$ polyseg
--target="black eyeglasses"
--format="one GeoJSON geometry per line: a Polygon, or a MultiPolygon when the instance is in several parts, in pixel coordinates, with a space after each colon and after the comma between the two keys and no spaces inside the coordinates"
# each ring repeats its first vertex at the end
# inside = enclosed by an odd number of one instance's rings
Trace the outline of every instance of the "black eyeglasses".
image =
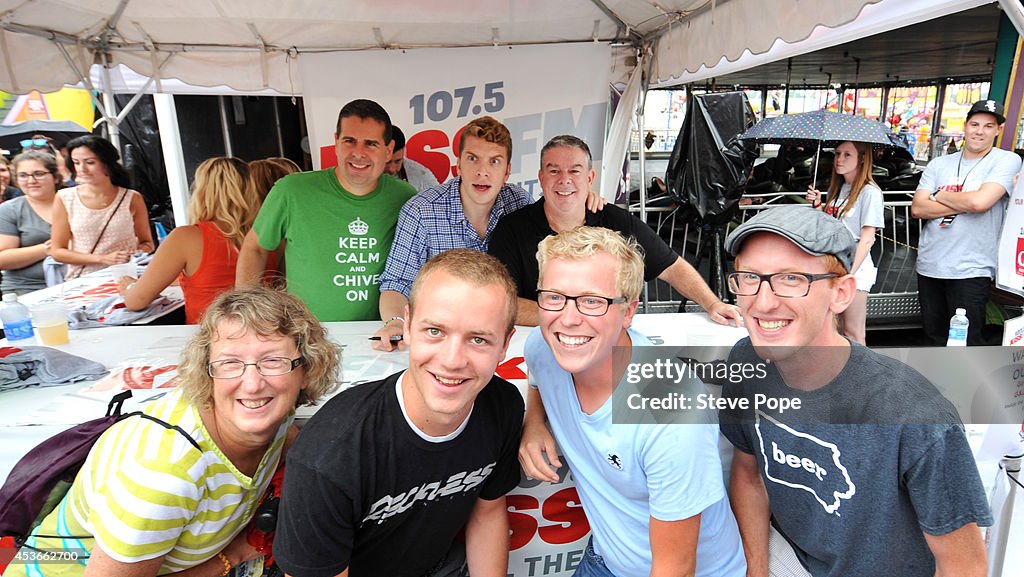
{"type": "Polygon", "coordinates": [[[23,181],[27,181],[31,178],[37,180],[41,180],[47,176],[51,176],[51,173],[46,171],[35,171],[30,173],[20,172],[16,173],[16,179],[23,181]]]}
{"type": "Polygon", "coordinates": [[[811,283],[820,280],[837,277],[837,273],[813,274],[798,272],[788,272],[768,274],[762,274],[746,271],[739,271],[728,274],[729,290],[738,296],[752,296],[758,293],[763,282],[767,281],[771,289],[776,296],[784,298],[803,298],[809,293],[811,283]]]}
{"type": "Polygon", "coordinates": [[[208,364],[208,373],[210,377],[225,379],[242,377],[247,366],[254,366],[257,372],[263,376],[278,376],[290,373],[296,368],[304,363],[304,358],[300,357],[293,359],[282,357],[268,357],[255,362],[249,363],[233,359],[214,361],[208,364]]]}
{"type": "Polygon", "coordinates": [[[584,295],[572,296],[549,290],[539,290],[537,303],[540,308],[549,311],[560,311],[564,309],[568,301],[573,300],[577,309],[582,315],[597,317],[605,315],[610,305],[626,302],[626,297],[611,298],[598,295],[584,295]]]}

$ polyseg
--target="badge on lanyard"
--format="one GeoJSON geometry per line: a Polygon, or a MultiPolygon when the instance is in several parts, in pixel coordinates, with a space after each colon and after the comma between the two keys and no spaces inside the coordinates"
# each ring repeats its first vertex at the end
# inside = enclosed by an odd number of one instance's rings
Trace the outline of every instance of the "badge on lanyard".
{"type": "MultiPolygon", "coordinates": [[[[938,191],[959,192],[963,191],[963,184],[953,184],[951,185],[945,185],[938,188],[938,191]]],[[[939,228],[947,228],[952,224],[957,215],[949,215],[942,218],[939,223],[939,228]]]]}

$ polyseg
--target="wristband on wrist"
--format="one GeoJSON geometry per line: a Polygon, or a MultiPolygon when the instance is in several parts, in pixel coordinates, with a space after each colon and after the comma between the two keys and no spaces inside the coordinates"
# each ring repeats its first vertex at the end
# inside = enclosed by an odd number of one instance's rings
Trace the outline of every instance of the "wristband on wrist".
{"type": "Polygon", "coordinates": [[[232,566],[229,560],[226,555],[222,552],[218,552],[217,557],[224,565],[224,571],[219,576],[224,577],[230,573],[232,566]]]}
{"type": "Polygon", "coordinates": [[[398,316],[394,316],[384,322],[384,326],[386,326],[391,323],[391,322],[396,320],[400,321],[404,324],[405,321],[404,317],[398,316]]]}

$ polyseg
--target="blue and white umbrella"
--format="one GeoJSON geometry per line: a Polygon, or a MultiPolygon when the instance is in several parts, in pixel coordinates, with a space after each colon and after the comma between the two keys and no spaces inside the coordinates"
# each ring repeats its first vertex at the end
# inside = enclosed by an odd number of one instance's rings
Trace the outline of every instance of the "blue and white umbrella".
{"type": "Polygon", "coordinates": [[[737,137],[742,140],[749,140],[761,144],[817,146],[812,174],[816,175],[819,156],[821,147],[834,147],[846,141],[870,143],[876,147],[893,146],[888,131],[883,123],[862,116],[836,113],[825,110],[818,110],[810,112],[783,115],[762,120],[737,137]]]}
{"type": "Polygon", "coordinates": [[[788,114],[762,120],[743,133],[738,138],[764,144],[820,145],[826,147],[834,147],[846,141],[864,142],[882,146],[890,146],[889,132],[882,123],[862,116],[834,113],[824,109],[810,112],[795,114],[788,114]]]}

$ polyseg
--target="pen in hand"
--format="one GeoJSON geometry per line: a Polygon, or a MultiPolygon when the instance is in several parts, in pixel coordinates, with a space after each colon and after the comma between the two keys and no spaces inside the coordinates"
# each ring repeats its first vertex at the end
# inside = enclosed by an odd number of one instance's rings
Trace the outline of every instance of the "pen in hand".
{"type": "MultiPolygon", "coordinates": [[[[398,342],[403,341],[403,335],[393,335],[389,337],[389,342],[398,342]]],[[[375,341],[380,341],[383,339],[379,336],[371,336],[368,340],[375,341]]]]}

